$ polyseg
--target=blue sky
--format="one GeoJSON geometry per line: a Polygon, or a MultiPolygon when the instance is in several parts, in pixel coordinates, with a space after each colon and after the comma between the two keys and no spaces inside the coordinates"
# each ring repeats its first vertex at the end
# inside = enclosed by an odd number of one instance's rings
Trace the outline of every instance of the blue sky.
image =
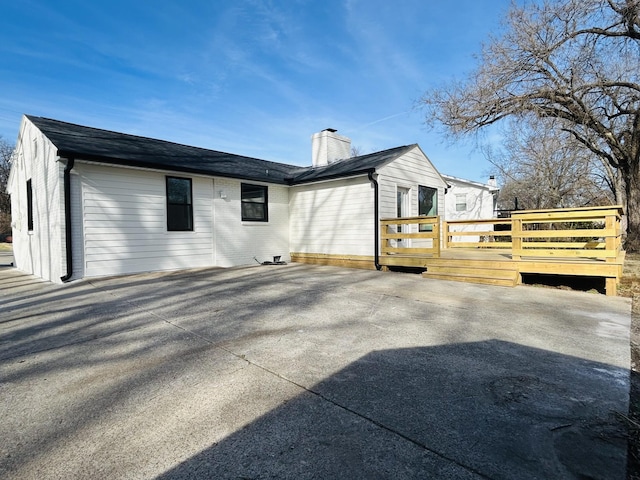
{"type": "Polygon", "coordinates": [[[14,143],[23,113],[298,165],[310,165],[310,135],[325,128],[337,128],[362,154],[417,142],[442,173],[483,182],[491,168],[471,142],[449,144],[438,131],[428,131],[415,104],[427,89],[461,78],[475,66],[475,57],[491,31],[496,31],[510,0],[325,0],[216,0],[148,1],[94,0],[0,0],[0,136],[14,143]]]}

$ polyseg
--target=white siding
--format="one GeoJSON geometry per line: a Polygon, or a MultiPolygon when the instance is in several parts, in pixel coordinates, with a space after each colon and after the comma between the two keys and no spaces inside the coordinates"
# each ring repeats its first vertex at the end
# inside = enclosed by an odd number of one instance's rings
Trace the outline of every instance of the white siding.
{"type": "MultiPolygon", "coordinates": [[[[73,271],[72,280],[79,279],[84,277],[84,239],[82,209],[82,185],[81,180],[76,171],[72,170],[70,179],[71,181],[71,203],[72,245],[73,271]]],[[[64,255],[66,258],[66,248],[63,243],[64,255]]]]}
{"type": "Polygon", "coordinates": [[[65,274],[65,260],[63,251],[64,233],[62,228],[63,214],[63,206],[62,183],[64,164],[57,161],[56,147],[24,116],[16,144],[16,154],[9,191],[11,195],[14,251],[15,264],[18,269],[60,284],[60,277],[65,274]],[[26,183],[30,178],[32,182],[33,216],[33,231],[27,231],[27,204],[26,183]]]}
{"type": "Polygon", "coordinates": [[[215,238],[215,265],[225,267],[252,264],[256,264],[256,259],[261,262],[273,260],[273,256],[281,256],[283,261],[289,261],[289,218],[288,187],[275,185],[269,185],[259,182],[243,182],[233,179],[215,178],[214,206],[215,238]],[[268,186],[268,222],[249,222],[241,220],[241,182],[268,186]],[[222,191],[226,198],[221,198],[222,191]]]}
{"type": "MultiPolygon", "coordinates": [[[[415,216],[419,215],[418,194],[419,185],[437,189],[437,214],[442,216],[444,212],[444,192],[446,184],[438,172],[418,146],[411,150],[392,162],[379,169],[380,201],[380,218],[392,218],[397,217],[397,188],[409,189],[409,213],[405,216],[415,216]]],[[[432,240],[406,240],[402,243],[406,246],[419,247],[431,247],[432,240]]],[[[418,232],[418,224],[410,226],[412,232],[418,232]]]]}
{"type": "Polygon", "coordinates": [[[279,254],[285,262],[289,260],[288,217],[288,192],[285,186],[268,185],[269,222],[243,222],[241,218],[240,195],[240,181],[115,167],[76,162],[76,169],[81,180],[82,202],[82,230],[85,244],[73,255],[83,259],[84,275],[89,277],[150,271],[213,266],[228,267],[241,265],[256,264],[255,256],[260,261],[270,260],[279,254]],[[177,232],[166,229],[166,175],[192,179],[193,199],[194,231],[177,232]]]}
{"type": "Polygon", "coordinates": [[[447,220],[487,219],[494,217],[494,199],[493,195],[488,188],[477,186],[470,183],[462,182],[447,178],[450,187],[446,195],[445,202],[445,215],[447,220]],[[456,195],[465,195],[467,208],[463,211],[456,211],[456,195]]]}
{"type": "Polygon", "coordinates": [[[410,216],[418,216],[418,186],[421,185],[438,189],[438,215],[444,215],[444,191],[446,184],[435,168],[419,148],[415,148],[394,161],[379,169],[378,181],[380,186],[380,218],[393,218],[397,216],[397,200],[396,193],[398,187],[408,188],[410,197],[410,216]]]}
{"type": "Polygon", "coordinates": [[[213,179],[175,175],[192,179],[194,230],[185,232],[166,231],[166,175],[162,173],[111,167],[76,162],[76,170],[81,179],[84,246],[83,251],[85,275],[90,277],[150,271],[200,267],[212,265],[212,207],[213,179]]]}
{"type": "Polygon", "coordinates": [[[366,176],[352,179],[334,181],[293,187],[290,191],[290,239],[292,252],[355,255],[374,255],[374,188],[366,176]]]}

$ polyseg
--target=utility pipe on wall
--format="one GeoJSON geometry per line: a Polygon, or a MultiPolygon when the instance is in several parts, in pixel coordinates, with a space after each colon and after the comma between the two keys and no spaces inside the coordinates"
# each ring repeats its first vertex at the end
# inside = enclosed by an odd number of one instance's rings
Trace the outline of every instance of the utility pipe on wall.
{"type": "Polygon", "coordinates": [[[66,260],[66,275],[61,277],[61,282],[66,282],[71,279],[73,272],[72,245],[71,211],[71,188],[70,173],[74,166],[75,160],[74,158],[68,158],[64,171],[64,204],[65,226],[65,238],[66,260]]]}
{"type": "Polygon", "coordinates": [[[379,263],[379,185],[377,181],[374,176],[375,174],[375,170],[370,170],[368,173],[368,177],[374,188],[374,256],[374,262],[376,270],[380,270],[383,268],[379,263]]]}

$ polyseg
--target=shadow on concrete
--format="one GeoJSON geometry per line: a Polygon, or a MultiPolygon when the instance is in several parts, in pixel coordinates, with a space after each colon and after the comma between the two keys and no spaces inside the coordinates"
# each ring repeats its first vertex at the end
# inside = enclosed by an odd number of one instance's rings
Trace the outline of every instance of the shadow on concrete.
{"type": "MultiPolygon", "coordinates": [[[[416,284],[393,274],[292,266],[282,268],[252,267],[229,270],[207,270],[97,279],[56,286],[16,272],[0,278],[0,395],[6,414],[0,424],[1,439],[0,475],[15,478],[66,478],[76,476],[154,478],[211,478],[624,478],[626,433],[611,411],[627,412],[628,370],[600,363],[498,340],[461,343],[461,339],[496,338],[509,326],[522,330],[522,344],[537,338],[535,318],[555,316],[557,303],[523,303],[521,296],[501,298],[502,309],[528,312],[465,337],[471,325],[489,322],[487,306],[496,304],[494,293],[454,296],[444,303],[425,295],[437,296],[434,285],[414,293],[416,284]],[[437,329],[444,323],[443,308],[454,311],[441,335],[429,337],[430,346],[373,351],[355,361],[333,362],[333,345],[348,337],[343,349],[363,348],[348,336],[362,335],[373,324],[366,314],[379,308],[383,314],[374,321],[383,327],[398,326],[386,339],[437,329]],[[267,394],[288,386],[292,399],[262,416],[235,412],[244,406],[277,405],[267,394]],[[270,389],[251,383],[242,391],[231,372],[242,372],[252,363],[244,379],[264,379],[270,389]],[[307,340],[296,357],[286,357],[293,338],[307,340]],[[217,424],[215,420],[236,415],[232,430],[217,424]],[[228,398],[223,399],[217,378],[226,378],[228,398]],[[170,423],[174,407],[179,411],[180,425],[170,423]],[[201,441],[189,443],[196,429],[201,441]],[[365,285],[385,274],[384,281],[365,285]],[[343,301],[358,294],[358,301],[343,301]],[[394,297],[400,287],[404,296],[394,297]],[[384,302],[374,303],[384,293],[384,302]]],[[[580,315],[557,333],[572,329],[581,336],[580,315]]],[[[606,338],[600,335],[594,348],[607,348],[606,338]]]]}
{"type": "Polygon", "coordinates": [[[174,318],[188,316],[205,318],[208,331],[208,340],[217,344],[247,334],[255,334],[258,327],[257,313],[275,312],[285,318],[313,305],[321,304],[335,287],[325,278],[315,283],[296,268],[272,270],[254,266],[234,269],[230,277],[224,270],[205,269],[192,271],[160,272],[155,277],[151,274],[142,277],[130,276],[74,282],[66,285],[53,285],[12,269],[13,273],[0,280],[0,296],[5,289],[9,294],[3,301],[3,313],[0,323],[4,328],[0,335],[0,361],[136,329],[157,323],[159,318],[148,313],[162,311],[164,318],[174,318]],[[273,285],[288,284],[288,289],[274,292],[273,285]],[[96,288],[104,294],[97,299],[96,288]]]}
{"type": "Polygon", "coordinates": [[[629,371],[600,363],[497,340],[429,347],[374,351],[309,389],[299,396],[161,475],[159,479],[196,478],[346,478],[350,479],[395,478],[447,478],[536,479],[545,478],[624,479],[626,464],[626,430],[613,414],[627,406],[629,371]]]}

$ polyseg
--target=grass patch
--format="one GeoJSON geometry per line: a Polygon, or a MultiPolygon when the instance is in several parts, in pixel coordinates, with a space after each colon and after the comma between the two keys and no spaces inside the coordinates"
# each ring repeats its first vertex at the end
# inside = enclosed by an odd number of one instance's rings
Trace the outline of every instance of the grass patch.
{"type": "Polygon", "coordinates": [[[640,294],[640,254],[627,254],[625,258],[623,269],[623,276],[618,287],[618,295],[631,298],[640,294]]]}
{"type": "Polygon", "coordinates": [[[12,251],[12,244],[6,243],[0,243],[0,252],[5,252],[12,251]]]}

